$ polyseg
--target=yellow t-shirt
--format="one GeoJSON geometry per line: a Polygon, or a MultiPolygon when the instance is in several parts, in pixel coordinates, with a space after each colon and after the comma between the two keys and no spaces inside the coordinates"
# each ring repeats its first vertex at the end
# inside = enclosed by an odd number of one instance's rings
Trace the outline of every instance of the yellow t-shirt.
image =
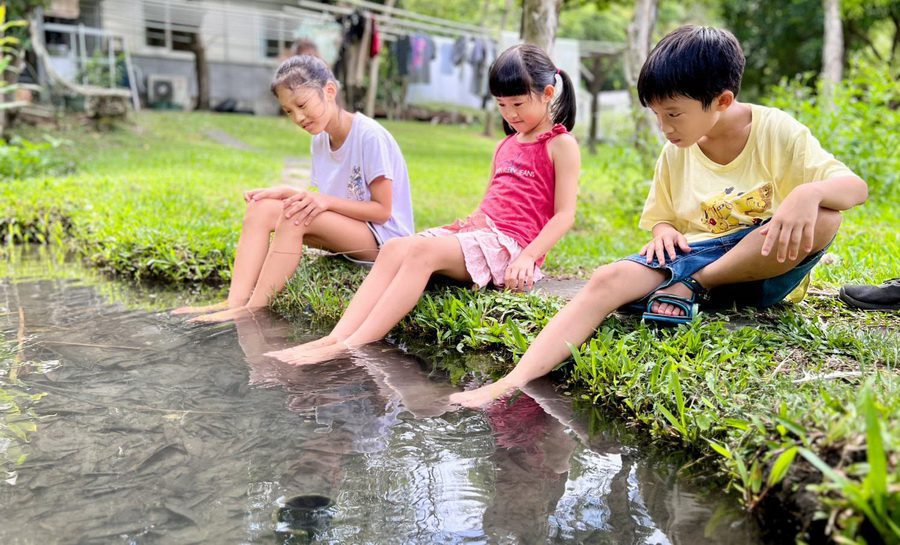
{"type": "Polygon", "coordinates": [[[656,225],[663,222],[671,224],[691,242],[715,238],[749,226],[756,225],[771,217],[778,206],[790,192],[800,184],[853,174],[851,170],[824,150],[808,128],[781,110],[751,104],[751,128],[746,146],[732,162],[722,165],[710,160],[696,144],[682,149],[670,143],[665,145],[658,160],[652,186],[639,222],[641,228],[650,230],[656,225]]]}

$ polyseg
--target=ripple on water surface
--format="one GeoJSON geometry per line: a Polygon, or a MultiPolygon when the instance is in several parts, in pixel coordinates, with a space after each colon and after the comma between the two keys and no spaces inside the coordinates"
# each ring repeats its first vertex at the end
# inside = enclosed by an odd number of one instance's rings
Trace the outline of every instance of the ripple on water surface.
{"type": "Polygon", "coordinates": [[[6,341],[23,340],[23,360],[55,364],[21,366],[22,387],[48,394],[34,406],[37,428],[23,449],[28,459],[14,468],[15,480],[0,486],[0,542],[6,544],[97,543],[280,543],[289,538],[275,533],[274,512],[298,496],[323,496],[331,501],[311,532],[312,543],[717,543],[756,543],[751,526],[738,516],[706,528],[718,506],[672,477],[672,469],[644,462],[631,448],[589,436],[568,402],[545,384],[481,412],[452,410],[445,399],[453,390],[439,373],[430,372],[423,363],[383,344],[351,357],[312,366],[287,367],[261,355],[290,345],[309,334],[268,315],[225,325],[192,326],[170,316],[111,302],[93,287],[60,280],[5,281],[0,282],[0,305],[8,311],[1,322],[6,341]]]}

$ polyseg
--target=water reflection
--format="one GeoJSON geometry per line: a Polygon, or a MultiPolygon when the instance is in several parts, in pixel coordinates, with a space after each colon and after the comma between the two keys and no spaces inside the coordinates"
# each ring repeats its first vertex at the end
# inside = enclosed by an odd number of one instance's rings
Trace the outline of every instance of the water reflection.
{"type": "Polygon", "coordinates": [[[718,503],[701,497],[673,476],[675,468],[649,463],[610,436],[589,436],[584,422],[547,381],[532,384],[520,395],[480,411],[457,410],[446,403],[452,389],[443,374],[383,343],[347,358],[307,367],[286,366],[261,354],[297,343],[305,333],[265,312],[231,325],[191,327],[176,319],[108,302],[89,286],[60,281],[0,282],[0,306],[4,307],[0,328],[7,338],[16,338],[20,328],[18,308],[25,317],[25,360],[59,360],[59,367],[34,367],[24,382],[50,394],[35,407],[41,418],[15,485],[0,484],[0,543],[25,544],[64,541],[79,543],[280,543],[272,517],[280,498],[319,495],[333,499],[327,524],[313,536],[312,543],[652,543],[755,543],[752,530],[740,518],[718,525],[710,524],[718,503]]]}

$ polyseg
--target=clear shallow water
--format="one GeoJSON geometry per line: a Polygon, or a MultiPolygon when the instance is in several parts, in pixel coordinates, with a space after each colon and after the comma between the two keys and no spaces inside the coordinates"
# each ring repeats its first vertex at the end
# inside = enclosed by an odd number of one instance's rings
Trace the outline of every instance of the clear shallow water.
{"type": "Polygon", "coordinates": [[[26,361],[55,363],[22,366],[20,376],[30,389],[48,393],[34,408],[40,419],[12,480],[0,484],[0,544],[97,543],[504,543],[731,543],[758,543],[752,524],[738,516],[717,516],[736,506],[729,498],[706,498],[673,476],[675,468],[643,459],[637,451],[604,437],[589,438],[585,424],[547,382],[535,384],[525,394],[484,411],[453,410],[445,404],[452,387],[425,363],[380,344],[355,357],[307,367],[283,366],[261,354],[307,339],[304,332],[269,315],[221,326],[192,326],[165,314],[132,309],[72,280],[4,280],[0,281],[0,328],[5,339],[15,341],[24,332],[23,356],[26,361]],[[309,540],[276,533],[273,515],[283,498],[316,494],[333,499],[323,523],[309,540]]]}

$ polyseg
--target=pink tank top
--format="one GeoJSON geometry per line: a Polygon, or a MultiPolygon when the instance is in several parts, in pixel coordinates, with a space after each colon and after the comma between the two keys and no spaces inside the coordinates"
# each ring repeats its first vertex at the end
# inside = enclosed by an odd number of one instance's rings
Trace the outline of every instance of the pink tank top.
{"type": "Polygon", "coordinates": [[[547,147],[548,141],[557,135],[569,132],[563,125],[557,124],[550,131],[540,134],[535,142],[523,143],[518,142],[515,135],[508,136],[499,146],[494,159],[494,173],[486,195],[480,206],[480,210],[493,220],[498,229],[515,240],[523,249],[535,239],[541,230],[554,214],[555,186],[555,171],[547,147]]]}

